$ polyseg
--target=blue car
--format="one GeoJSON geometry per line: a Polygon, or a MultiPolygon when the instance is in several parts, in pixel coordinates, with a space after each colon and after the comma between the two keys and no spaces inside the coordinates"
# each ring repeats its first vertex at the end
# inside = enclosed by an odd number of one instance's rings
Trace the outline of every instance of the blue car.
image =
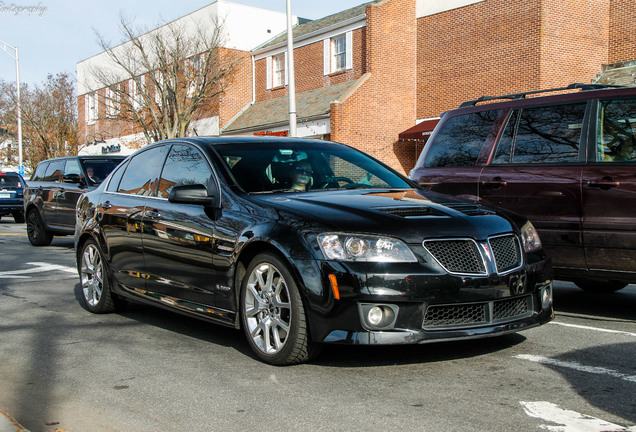
{"type": "Polygon", "coordinates": [[[4,173],[0,172],[0,220],[3,216],[12,215],[16,223],[24,223],[23,189],[25,184],[24,180],[18,173],[4,173]]]}

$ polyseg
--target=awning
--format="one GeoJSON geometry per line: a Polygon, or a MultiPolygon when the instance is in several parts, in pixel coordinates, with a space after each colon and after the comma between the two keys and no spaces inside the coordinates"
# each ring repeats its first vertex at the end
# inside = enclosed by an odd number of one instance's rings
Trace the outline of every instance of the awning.
{"type": "Polygon", "coordinates": [[[433,119],[431,120],[425,120],[410,128],[404,131],[399,134],[399,138],[405,140],[420,140],[425,141],[431,134],[437,124],[439,123],[440,119],[433,119]]]}

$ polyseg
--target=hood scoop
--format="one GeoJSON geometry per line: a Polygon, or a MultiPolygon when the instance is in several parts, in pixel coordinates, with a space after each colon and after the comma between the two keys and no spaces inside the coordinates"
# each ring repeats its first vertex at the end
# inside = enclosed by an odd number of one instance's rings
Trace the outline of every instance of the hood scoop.
{"type": "Polygon", "coordinates": [[[451,209],[462,213],[469,216],[493,215],[497,213],[481,206],[477,204],[465,203],[441,203],[446,207],[451,209]]]}
{"type": "Polygon", "coordinates": [[[447,215],[433,208],[426,206],[421,206],[407,207],[402,206],[398,207],[380,208],[375,208],[375,210],[392,215],[405,218],[423,217],[434,216],[445,216],[447,215]]]}

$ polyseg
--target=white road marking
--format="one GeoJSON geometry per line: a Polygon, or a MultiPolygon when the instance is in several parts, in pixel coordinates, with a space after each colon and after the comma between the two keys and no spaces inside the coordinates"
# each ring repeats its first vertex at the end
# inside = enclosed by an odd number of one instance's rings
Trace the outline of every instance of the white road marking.
{"type": "Polygon", "coordinates": [[[525,402],[521,401],[520,403],[528,416],[546,421],[559,426],[545,425],[540,425],[540,428],[555,432],[617,432],[636,431],[636,425],[628,428],[570,410],[566,410],[553,403],[541,401],[533,402],[525,402]]]}
{"type": "Polygon", "coordinates": [[[45,272],[49,272],[62,271],[74,274],[77,274],[77,269],[73,267],[69,267],[65,266],[47,263],[37,262],[31,262],[26,264],[35,267],[27,269],[0,272],[0,278],[30,278],[30,276],[25,276],[25,275],[45,272]]]}
{"type": "Polygon", "coordinates": [[[546,357],[531,355],[516,355],[512,357],[538,363],[566,368],[588,373],[611,376],[611,377],[634,383],[636,383],[636,375],[629,375],[611,369],[600,367],[583,365],[583,364],[576,362],[564,361],[546,357]]]}
{"type": "Polygon", "coordinates": [[[631,336],[636,337],[636,333],[606,329],[594,327],[577,325],[558,322],[553,321],[549,323],[551,324],[558,325],[566,327],[576,328],[580,329],[589,330],[600,332],[628,335],[631,336]]]}

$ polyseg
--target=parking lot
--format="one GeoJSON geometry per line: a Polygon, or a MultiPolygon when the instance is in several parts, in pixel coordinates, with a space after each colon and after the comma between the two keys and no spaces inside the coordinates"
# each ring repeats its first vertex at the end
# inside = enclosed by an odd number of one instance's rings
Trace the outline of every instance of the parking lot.
{"type": "Polygon", "coordinates": [[[31,431],[129,431],[298,430],[341,431],[345,430],[504,431],[621,431],[636,430],[636,286],[631,286],[612,294],[588,294],[563,281],[555,284],[556,319],[552,323],[519,334],[475,341],[412,346],[372,347],[328,346],[313,363],[280,368],[264,364],[254,358],[241,332],[133,303],[120,314],[94,315],[83,309],[75,264],[72,237],[55,238],[49,247],[34,248],[27,241],[24,224],[2,221],[0,231],[0,407],[31,431]]]}

